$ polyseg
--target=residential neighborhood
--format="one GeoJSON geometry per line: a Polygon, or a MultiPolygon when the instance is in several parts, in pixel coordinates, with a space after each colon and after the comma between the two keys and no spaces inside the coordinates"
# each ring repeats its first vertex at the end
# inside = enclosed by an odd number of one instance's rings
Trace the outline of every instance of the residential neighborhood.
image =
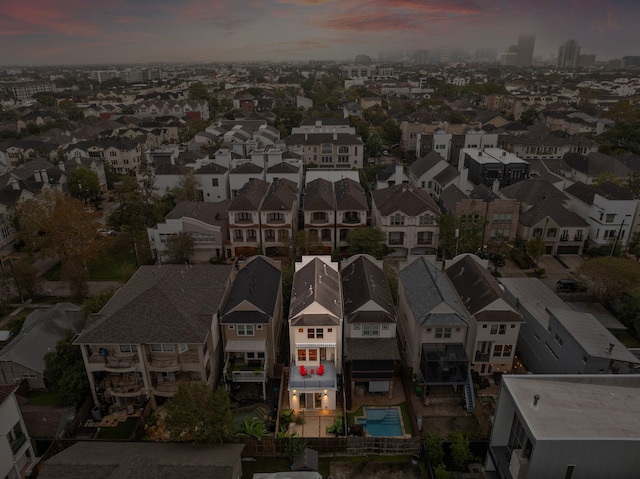
{"type": "Polygon", "coordinates": [[[561,60],[521,60],[531,37],[524,35],[498,59],[480,62],[453,50],[449,59],[418,50],[410,58],[373,60],[364,53],[349,61],[166,64],[156,67],[0,67],[0,478],[130,477],[312,478],[375,477],[502,479],[639,477],[640,406],[640,74],[637,57],[572,65],[563,42],[561,60]]]}

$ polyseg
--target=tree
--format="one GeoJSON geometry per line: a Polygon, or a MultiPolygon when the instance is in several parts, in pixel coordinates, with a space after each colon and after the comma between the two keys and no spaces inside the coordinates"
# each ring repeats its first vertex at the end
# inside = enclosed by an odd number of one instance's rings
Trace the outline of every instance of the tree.
{"type": "Polygon", "coordinates": [[[73,260],[85,264],[96,256],[99,248],[97,237],[100,226],[98,215],[92,208],[87,208],[82,202],[55,191],[43,191],[39,197],[27,200],[18,204],[16,208],[16,220],[17,240],[25,242],[25,246],[29,252],[38,252],[44,257],[57,255],[63,264],[73,260]]]}
{"type": "Polygon", "coordinates": [[[443,464],[439,464],[433,469],[435,479],[449,479],[451,478],[451,474],[446,470],[446,466],[443,464]]]}
{"type": "Polygon", "coordinates": [[[189,98],[197,100],[203,99],[208,100],[209,98],[209,94],[207,86],[202,83],[196,83],[191,85],[188,92],[189,98]]]}
{"type": "Polygon", "coordinates": [[[640,337],[640,291],[632,291],[624,296],[622,303],[622,307],[617,318],[637,336],[635,337],[640,337]]]}
{"type": "Polygon", "coordinates": [[[316,252],[319,248],[320,244],[317,238],[310,235],[309,231],[305,230],[299,230],[294,233],[293,244],[296,254],[296,258],[316,252]]]}
{"type": "Polygon", "coordinates": [[[347,242],[350,255],[361,254],[369,254],[377,259],[381,259],[390,252],[390,248],[386,245],[384,233],[379,229],[372,227],[364,227],[366,228],[361,228],[350,230],[347,236],[347,242]]]}
{"type": "Polygon", "coordinates": [[[40,275],[38,269],[30,263],[20,261],[22,262],[10,263],[14,277],[14,281],[20,292],[23,296],[32,298],[41,294],[44,280],[40,275]]]}
{"type": "Polygon", "coordinates": [[[526,126],[530,126],[534,124],[536,120],[538,120],[539,116],[539,112],[534,109],[530,108],[531,109],[528,109],[522,113],[519,120],[522,124],[526,126]]]}
{"type": "Polygon", "coordinates": [[[541,236],[535,236],[528,240],[526,244],[526,250],[528,254],[532,257],[535,263],[536,267],[538,266],[539,259],[542,253],[543,243],[541,236]]]}
{"type": "Polygon", "coordinates": [[[451,452],[452,460],[456,467],[462,470],[466,467],[467,464],[473,461],[474,457],[469,448],[469,441],[463,432],[457,431],[449,434],[448,439],[452,441],[451,448],[451,452]]]}
{"type": "Polygon", "coordinates": [[[386,279],[388,285],[394,302],[397,304],[398,296],[398,275],[396,269],[388,263],[384,261],[383,265],[383,269],[386,279]]]}
{"type": "Polygon", "coordinates": [[[435,465],[444,464],[445,455],[442,442],[442,439],[433,433],[427,433],[425,440],[425,445],[429,460],[431,464],[435,465]]]}
{"type": "Polygon", "coordinates": [[[268,436],[269,433],[265,426],[264,422],[256,417],[251,419],[245,419],[241,422],[239,430],[236,436],[241,437],[258,439],[259,440],[264,437],[268,436]]]}
{"type": "Polygon", "coordinates": [[[182,442],[205,443],[222,443],[232,437],[234,426],[234,415],[231,409],[231,403],[228,392],[224,388],[220,387],[213,391],[210,385],[200,382],[180,384],[176,393],[167,403],[166,425],[172,440],[182,442]]]}
{"type": "Polygon", "coordinates": [[[81,351],[79,346],[72,344],[76,334],[73,330],[69,330],[62,339],[59,340],[54,350],[44,355],[45,367],[43,375],[45,382],[50,390],[56,392],[63,403],[70,405],[78,405],[86,396],[89,392],[89,385],[85,369],[81,351]]]}
{"type": "Polygon", "coordinates": [[[82,262],[74,261],[69,261],[62,265],[61,279],[66,282],[73,295],[78,301],[82,301],[87,296],[89,289],[88,283],[89,277],[89,273],[87,267],[82,262]]]}
{"type": "Polygon", "coordinates": [[[624,295],[637,290],[640,283],[640,265],[631,259],[607,256],[601,257],[593,258],[585,262],[577,271],[578,278],[586,285],[590,293],[594,295],[596,299],[606,305],[610,305],[616,300],[623,298],[624,295]]]}
{"type": "Polygon", "coordinates": [[[79,166],[70,171],[67,183],[70,194],[74,197],[86,203],[88,200],[97,200],[100,196],[102,192],[99,181],[98,175],[93,171],[85,167],[79,166]]]}
{"type": "Polygon", "coordinates": [[[202,202],[203,200],[202,186],[199,179],[191,169],[179,178],[175,187],[171,188],[170,192],[174,197],[177,203],[186,201],[197,202],[202,202]]]}
{"type": "Polygon", "coordinates": [[[450,212],[435,218],[439,228],[439,239],[438,241],[443,257],[448,257],[464,253],[473,253],[482,247],[482,240],[485,224],[484,216],[474,213],[458,216],[450,212]]]}
{"type": "Polygon", "coordinates": [[[112,287],[90,296],[85,300],[82,306],[83,316],[85,319],[91,314],[99,312],[109,300],[115,292],[115,288],[112,287]]]}
{"type": "Polygon", "coordinates": [[[633,254],[637,263],[640,259],[640,232],[635,232],[632,236],[628,244],[628,250],[629,254],[633,254]]]}
{"type": "Polygon", "coordinates": [[[175,264],[182,264],[190,262],[190,258],[194,252],[194,241],[192,236],[187,232],[184,231],[170,236],[167,240],[166,248],[165,252],[167,256],[167,262],[175,264]]]}

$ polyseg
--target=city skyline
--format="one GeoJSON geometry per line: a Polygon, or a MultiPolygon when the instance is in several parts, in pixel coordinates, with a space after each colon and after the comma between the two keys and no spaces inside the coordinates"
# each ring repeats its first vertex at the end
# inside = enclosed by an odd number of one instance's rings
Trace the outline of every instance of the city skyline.
{"type": "Polygon", "coordinates": [[[559,46],[571,38],[581,45],[583,53],[595,54],[599,60],[640,54],[635,24],[640,17],[640,4],[632,0],[541,0],[523,3],[506,0],[367,0],[187,0],[178,2],[165,0],[127,2],[123,0],[100,2],[85,0],[4,0],[0,5],[0,65],[33,65],[172,62],[324,60],[346,60],[365,53],[376,59],[379,51],[407,51],[446,48],[494,48],[499,55],[517,42],[520,35],[530,33],[536,36],[534,56],[546,58],[557,55],[559,46]]]}

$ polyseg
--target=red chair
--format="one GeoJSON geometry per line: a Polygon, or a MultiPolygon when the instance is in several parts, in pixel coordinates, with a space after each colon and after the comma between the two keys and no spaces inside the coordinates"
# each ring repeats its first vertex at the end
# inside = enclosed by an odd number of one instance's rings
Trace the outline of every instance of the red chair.
{"type": "Polygon", "coordinates": [[[307,371],[304,365],[301,365],[299,370],[301,375],[304,376],[306,376],[307,375],[307,371]]]}
{"type": "Polygon", "coordinates": [[[324,371],[324,366],[321,364],[317,369],[317,374],[319,375],[323,375],[324,371]]]}

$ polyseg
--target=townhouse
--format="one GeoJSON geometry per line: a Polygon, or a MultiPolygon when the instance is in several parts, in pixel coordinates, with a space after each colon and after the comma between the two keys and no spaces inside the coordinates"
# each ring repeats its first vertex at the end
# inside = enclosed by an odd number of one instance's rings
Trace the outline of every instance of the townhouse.
{"type": "Polygon", "coordinates": [[[7,479],[18,479],[23,477],[28,467],[35,461],[36,457],[20,408],[16,393],[19,385],[0,385],[0,474],[7,479]]]}

